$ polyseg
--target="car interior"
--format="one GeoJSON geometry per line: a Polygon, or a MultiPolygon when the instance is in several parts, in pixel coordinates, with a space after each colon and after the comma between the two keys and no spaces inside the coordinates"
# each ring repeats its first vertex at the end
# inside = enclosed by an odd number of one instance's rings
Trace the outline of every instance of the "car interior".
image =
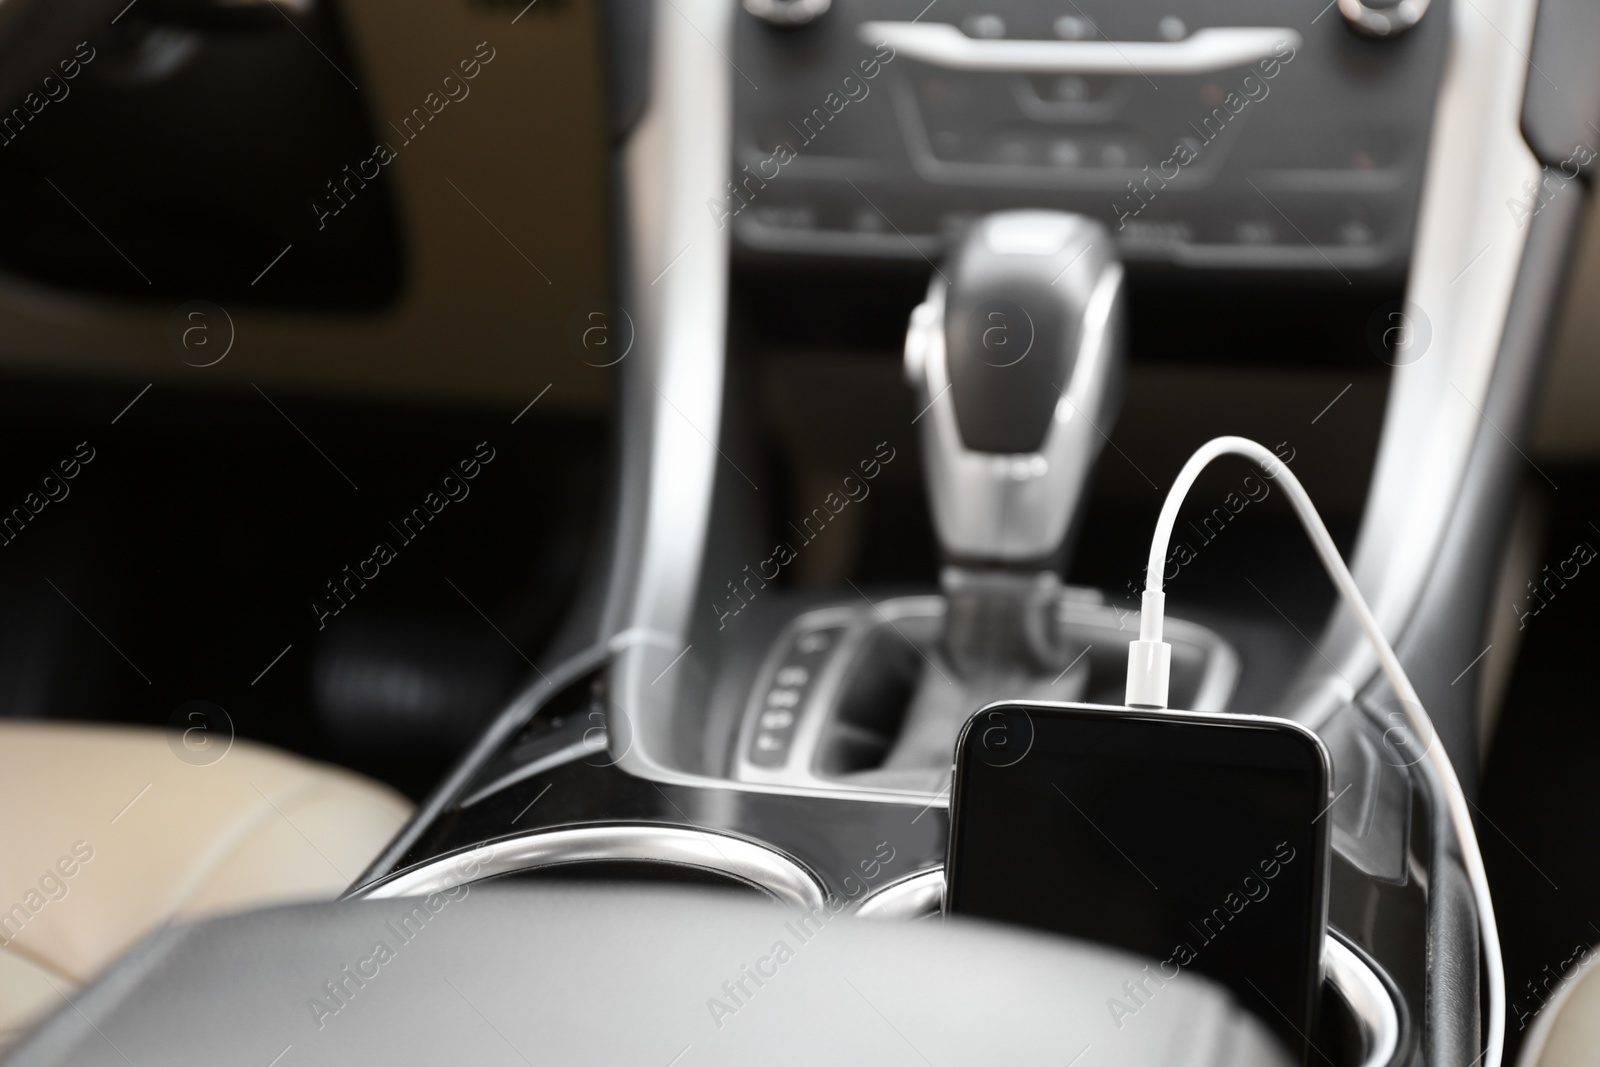
{"type": "Polygon", "coordinates": [[[1589,196],[1600,152],[1600,6],[1559,0],[0,0],[0,1054],[7,1064],[587,1063],[1274,1064],[1564,1067],[1600,1060],[1600,719],[1581,671],[1599,607],[1600,216],[1589,196]],[[1120,723],[1231,730],[1224,745],[1131,746],[1116,764],[1201,783],[1206,799],[1127,777],[1109,794],[1045,814],[999,796],[1079,718],[1131,739],[1120,723]],[[1238,935],[1192,924],[1200,951],[1162,958],[1151,902],[1211,892],[1210,859],[1248,863],[1218,922],[1257,922],[1304,882],[1301,922],[1261,937],[1309,945],[1298,1016],[1238,935]],[[1257,860],[1233,839],[1277,803],[1231,792],[1256,727],[1312,752],[1300,844],[1257,860]]]}

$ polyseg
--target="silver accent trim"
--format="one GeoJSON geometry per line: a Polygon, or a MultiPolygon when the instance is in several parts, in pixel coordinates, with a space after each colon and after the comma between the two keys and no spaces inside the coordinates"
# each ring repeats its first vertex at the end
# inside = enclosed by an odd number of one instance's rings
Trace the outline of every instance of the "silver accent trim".
{"type": "Polygon", "coordinates": [[[556,865],[615,860],[664,863],[715,872],[756,887],[781,903],[809,910],[824,906],[825,898],[819,883],[796,862],[768,847],[724,833],[667,826],[633,824],[596,826],[537,832],[488,844],[440,858],[370,886],[355,896],[370,899],[422,896],[499,875],[556,865]]]}
{"type": "MultiPolygon", "coordinates": [[[[1394,368],[1379,449],[1351,565],[1352,574],[1386,635],[1398,641],[1414,612],[1444,536],[1478,430],[1527,237],[1506,208],[1507,198],[1521,195],[1524,183],[1538,184],[1541,168],[1521,134],[1520,117],[1536,9],[1535,0],[1476,0],[1473,16],[1450,19],[1451,42],[1437,104],[1406,296],[1408,313],[1420,310],[1431,327],[1431,343],[1415,362],[1394,368]]],[[[1354,617],[1341,600],[1316,644],[1322,655],[1312,656],[1283,713],[1314,727],[1342,708],[1377,672],[1377,659],[1354,617]]]]}
{"type": "Polygon", "coordinates": [[[1106,249],[1085,310],[1077,357],[1066,389],[1056,407],[1052,423],[1038,452],[1004,456],[967,449],[958,426],[946,361],[945,306],[947,285],[938,277],[930,284],[928,298],[912,312],[905,345],[905,374],[915,390],[925,474],[936,533],[945,551],[959,557],[1021,561],[1047,557],[1061,543],[1103,442],[1093,422],[1114,368],[1116,340],[1113,331],[1124,271],[1106,249]]]}
{"type": "MultiPolygon", "coordinates": [[[[651,90],[647,109],[624,149],[627,239],[621,301],[636,323],[636,349],[623,363],[621,473],[617,538],[603,629],[616,653],[606,675],[616,708],[631,718],[634,740],[615,765],[644,780],[775,793],[795,792],[781,787],[742,786],[664,765],[655,753],[671,753],[676,684],[694,657],[662,674],[684,650],[706,540],[717,468],[725,358],[729,230],[719,229],[705,202],[723,193],[730,178],[734,70],[730,63],[735,0],[660,0],[655,10],[651,90]]],[[[839,788],[832,795],[850,798],[861,794],[839,788]]]]}
{"type": "MultiPolygon", "coordinates": [[[[1325,979],[1332,984],[1360,1026],[1365,1053],[1358,1067],[1387,1067],[1399,1049],[1400,1015],[1391,992],[1369,965],[1339,938],[1330,934],[1324,938],[1325,979]]],[[[944,890],[944,870],[942,865],[908,875],[867,895],[853,911],[854,917],[879,920],[912,920],[928,918],[942,913],[944,890]]]]}
{"type": "Polygon", "coordinates": [[[935,868],[917,872],[887,884],[865,897],[855,909],[853,915],[860,918],[900,920],[910,920],[935,916],[941,911],[944,889],[943,865],[935,868]]]}
{"type": "MultiPolygon", "coordinates": [[[[727,61],[734,7],[730,0],[662,0],[656,12],[650,103],[623,152],[628,233],[627,266],[620,279],[621,301],[636,325],[634,352],[623,363],[623,476],[617,564],[609,587],[617,601],[607,605],[607,632],[641,638],[621,654],[626,659],[659,645],[668,650],[656,672],[681,651],[707,530],[719,453],[727,300],[729,231],[719,227],[706,202],[725,193],[731,156],[732,70],[727,61]]],[[[627,708],[643,723],[642,710],[627,708]]]]}
{"type": "Polygon", "coordinates": [[[817,788],[739,782],[676,769],[657,755],[671,753],[677,681],[693,663],[693,653],[669,673],[663,673],[684,651],[708,527],[717,468],[725,355],[729,248],[728,231],[718,229],[705,201],[724,191],[730,178],[734,70],[730,63],[735,0],[660,0],[655,11],[651,93],[647,107],[623,153],[627,238],[620,301],[636,323],[635,350],[619,365],[623,372],[621,464],[616,542],[602,627],[615,654],[606,674],[615,709],[631,719],[632,742],[614,764],[635,777],[657,782],[781,795],[823,796],[887,803],[928,802],[934,795],[866,791],[839,785],[817,788]]]}
{"type": "Polygon", "coordinates": [[[1273,56],[1280,43],[1298,50],[1303,40],[1293,29],[1273,27],[1219,27],[1202,29],[1178,42],[1137,42],[974,39],[965,35],[957,26],[940,23],[873,21],[860,24],[856,36],[866,44],[887,43],[899,54],[945,69],[978,72],[1179,75],[1202,74],[1234,68],[1273,56]]]}
{"type": "Polygon", "coordinates": [[[1393,1059],[1398,1049],[1400,1037],[1399,1013],[1389,990],[1363,959],[1336,937],[1328,936],[1324,942],[1324,960],[1327,980],[1334,986],[1361,1026],[1366,1053],[1359,1067],[1386,1067],[1393,1059]]]}
{"type": "Polygon", "coordinates": [[[781,27],[791,27],[805,25],[827,12],[831,5],[831,0],[743,0],[743,7],[749,13],[774,26],[781,27]]]}

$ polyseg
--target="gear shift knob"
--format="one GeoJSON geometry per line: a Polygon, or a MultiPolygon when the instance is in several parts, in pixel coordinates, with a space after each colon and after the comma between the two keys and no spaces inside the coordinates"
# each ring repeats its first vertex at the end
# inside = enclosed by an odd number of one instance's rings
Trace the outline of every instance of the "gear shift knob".
{"type": "Polygon", "coordinates": [[[1100,428],[1108,422],[1121,385],[1123,272],[1108,232],[1089,218],[1052,211],[1012,211],[985,216],[971,228],[912,315],[905,349],[906,373],[918,395],[920,436],[936,534],[951,561],[969,565],[1043,565],[1063,542],[1104,439],[1100,428]]]}

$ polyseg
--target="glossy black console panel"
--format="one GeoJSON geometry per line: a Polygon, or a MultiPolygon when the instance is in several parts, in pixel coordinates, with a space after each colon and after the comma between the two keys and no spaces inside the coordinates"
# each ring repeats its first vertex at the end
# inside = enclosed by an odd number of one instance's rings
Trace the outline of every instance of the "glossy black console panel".
{"type": "MultiPolygon", "coordinates": [[[[642,779],[617,766],[610,751],[602,746],[568,752],[567,758],[533,777],[518,777],[513,762],[493,760],[462,795],[473,803],[449,803],[392,870],[368,873],[373,879],[455,852],[544,829],[608,823],[655,824],[730,833],[770,846],[797,861],[819,880],[825,892],[852,901],[901,876],[942,862],[949,827],[942,801],[867,801],[826,796],[755,791],[734,786],[688,785],[642,779]],[[510,782],[502,788],[486,792],[497,781],[510,782]]],[[[532,748],[541,736],[559,736],[574,723],[594,723],[584,728],[606,730],[607,706],[593,679],[586,679],[526,725],[508,748],[532,748]]]]}

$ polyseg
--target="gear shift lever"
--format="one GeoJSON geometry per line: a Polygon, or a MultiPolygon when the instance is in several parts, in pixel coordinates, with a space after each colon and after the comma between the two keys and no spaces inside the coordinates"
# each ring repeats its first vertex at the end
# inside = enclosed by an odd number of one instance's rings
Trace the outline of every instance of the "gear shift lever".
{"type": "Polygon", "coordinates": [[[1108,232],[1085,217],[1056,212],[1020,211],[989,215],[974,225],[911,319],[906,345],[906,373],[918,394],[924,462],[936,533],[950,561],[962,565],[1043,567],[1063,541],[1104,438],[1099,429],[1112,414],[1121,377],[1121,268],[1108,232]]]}
{"type": "Polygon", "coordinates": [[[1052,564],[1063,546],[1115,408],[1121,383],[1121,268],[1108,232],[1086,217],[1047,211],[1014,211],[985,216],[972,227],[911,317],[905,351],[906,373],[918,395],[920,438],[935,529],[948,562],[941,576],[948,602],[942,657],[951,671],[925,671],[894,749],[879,772],[886,784],[913,785],[933,770],[946,771],[960,725],[981,705],[999,699],[1074,699],[1087,675],[1059,684],[1073,652],[1053,639],[1051,617],[1062,589],[1052,564]]]}

